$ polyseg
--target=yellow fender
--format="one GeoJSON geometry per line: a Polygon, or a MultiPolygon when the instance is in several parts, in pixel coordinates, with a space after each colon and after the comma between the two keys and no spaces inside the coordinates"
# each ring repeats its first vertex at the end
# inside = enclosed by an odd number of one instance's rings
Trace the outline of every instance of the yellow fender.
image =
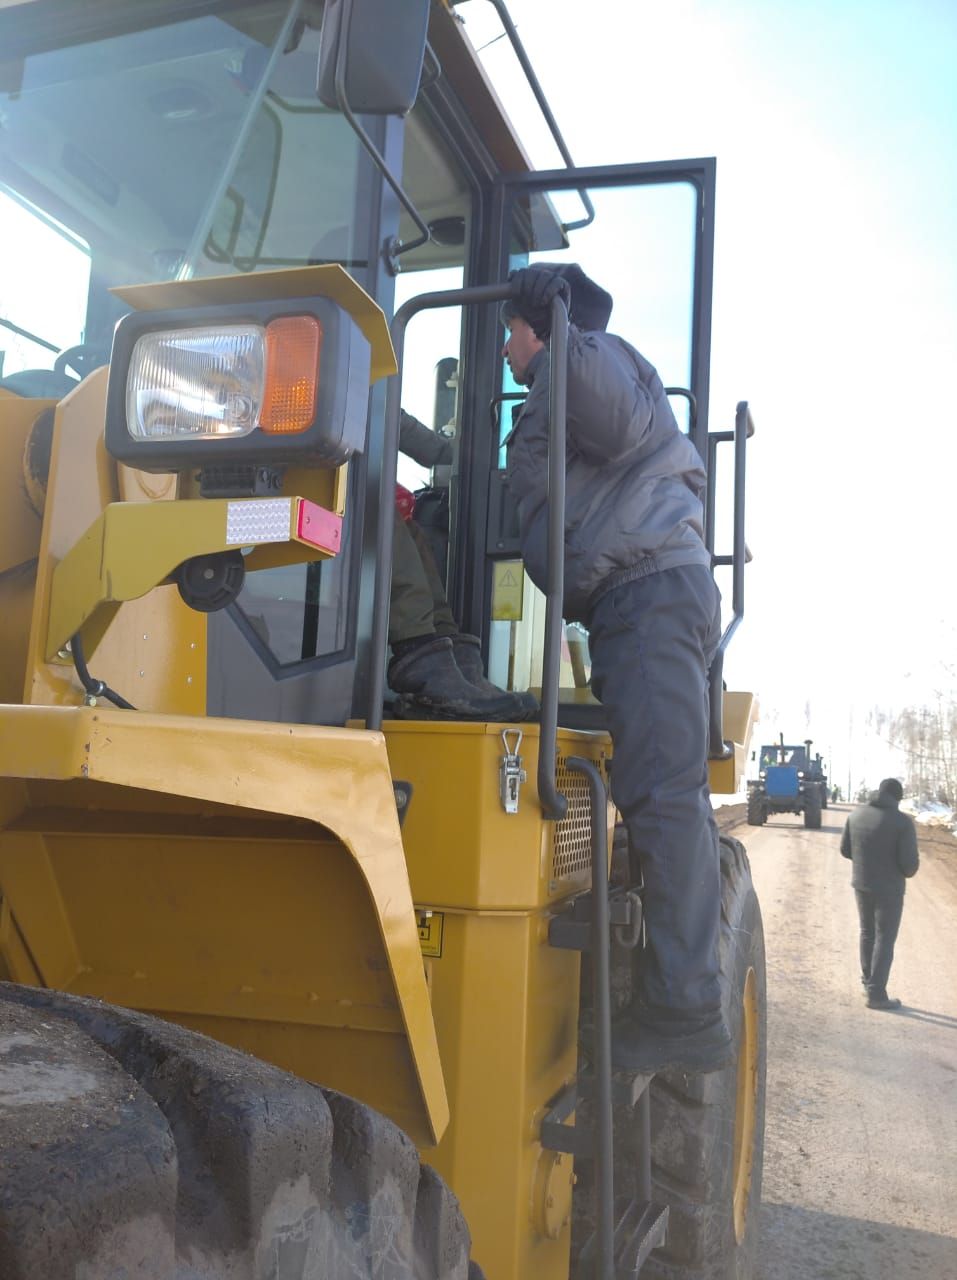
{"type": "Polygon", "coordinates": [[[0,951],[9,976],[152,1012],[215,1036],[308,1078],[355,1095],[386,1113],[423,1146],[435,1145],[448,1122],[448,1109],[384,737],[361,730],[116,711],[99,707],[4,706],[0,711],[0,892],[5,906],[0,951]]]}

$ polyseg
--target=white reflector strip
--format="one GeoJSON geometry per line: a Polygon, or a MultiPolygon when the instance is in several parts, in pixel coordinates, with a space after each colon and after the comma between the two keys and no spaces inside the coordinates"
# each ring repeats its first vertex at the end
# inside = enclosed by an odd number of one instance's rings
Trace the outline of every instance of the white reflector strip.
{"type": "Polygon", "coordinates": [[[284,542],[290,540],[292,498],[279,498],[242,501],[229,501],[227,509],[226,544],[234,546],[251,546],[266,543],[284,542]]]}

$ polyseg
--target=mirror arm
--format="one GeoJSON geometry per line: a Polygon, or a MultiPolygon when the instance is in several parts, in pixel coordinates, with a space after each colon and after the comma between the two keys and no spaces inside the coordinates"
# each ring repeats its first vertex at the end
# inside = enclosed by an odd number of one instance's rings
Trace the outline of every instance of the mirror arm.
{"type": "Polygon", "coordinates": [[[391,171],[387,163],[349,105],[346,92],[345,76],[353,9],[353,0],[341,0],[343,7],[335,73],[335,90],[337,105],[373,161],[377,168],[420,232],[417,238],[404,243],[396,237],[390,238],[383,246],[383,255],[389,271],[394,275],[398,274],[398,259],[400,255],[428,243],[431,238],[430,230],[409,197],[391,171]]]}

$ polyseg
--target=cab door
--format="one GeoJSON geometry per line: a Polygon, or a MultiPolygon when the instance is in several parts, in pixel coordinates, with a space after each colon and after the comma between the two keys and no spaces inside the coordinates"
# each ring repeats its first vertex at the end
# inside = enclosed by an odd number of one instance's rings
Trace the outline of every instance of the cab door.
{"type": "MultiPolygon", "coordinates": [[[[502,176],[489,191],[489,229],[482,266],[482,282],[503,281],[511,270],[538,262],[576,262],[615,298],[609,329],[635,345],[657,368],[669,392],[679,426],[689,434],[707,465],[708,413],[714,225],[715,161],[701,159],[502,176]]],[[[468,377],[461,391],[470,447],[461,461],[461,499],[453,530],[455,574],[453,597],[469,629],[482,636],[488,652],[490,679],[512,689],[540,686],[544,599],[524,573],[518,549],[514,504],[504,484],[505,439],[524,390],[514,384],[500,353],[506,331],[493,308],[485,308],[475,322],[468,377]]],[[[562,667],[562,701],[590,703],[587,633],[577,624],[566,628],[562,667]]]]}

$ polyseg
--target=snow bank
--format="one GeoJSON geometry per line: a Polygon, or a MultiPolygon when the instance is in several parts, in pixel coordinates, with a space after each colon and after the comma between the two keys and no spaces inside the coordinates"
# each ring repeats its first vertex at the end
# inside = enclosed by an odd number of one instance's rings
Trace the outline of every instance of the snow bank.
{"type": "Polygon", "coordinates": [[[906,798],[900,805],[901,810],[909,814],[917,821],[926,825],[946,828],[957,833],[957,814],[950,808],[937,802],[926,800],[919,802],[912,798],[906,798]]]}

